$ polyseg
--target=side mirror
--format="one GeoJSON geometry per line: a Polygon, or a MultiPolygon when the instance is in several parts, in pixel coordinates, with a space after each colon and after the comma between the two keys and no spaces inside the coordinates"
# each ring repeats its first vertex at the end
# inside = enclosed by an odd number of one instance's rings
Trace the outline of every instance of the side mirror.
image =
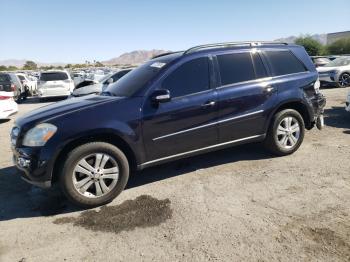
{"type": "Polygon", "coordinates": [[[107,84],[112,84],[114,82],[113,78],[109,78],[107,81],[107,84]]]}
{"type": "Polygon", "coordinates": [[[151,97],[152,97],[152,102],[156,104],[168,102],[171,100],[170,91],[165,89],[162,89],[154,91],[151,97]]]}

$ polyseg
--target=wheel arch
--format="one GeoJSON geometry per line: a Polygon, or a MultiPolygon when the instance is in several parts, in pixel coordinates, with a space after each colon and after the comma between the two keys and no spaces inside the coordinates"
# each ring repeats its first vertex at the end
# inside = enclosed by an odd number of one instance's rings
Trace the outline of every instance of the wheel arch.
{"type": "Polygon", "coordinates": [[[305,127],[305,128],[309,130],[310,129],[314,126],[311,115],[307,106],[303,101],[299,100],[290,100],[292,101],[287,101],[278,105],[276,108],[270,115],[267,123],[268,123],[266,130],[270,127],[274,116],[279,112],[286,109],[293,109],[297,111],[302,117],[304,121],[305,127]]]}
{"type": "Polygon", "coordinates": [[[82,136],[75,139],[69,142],[65,145],[63,147],[58,153],[53,162],[52,173],[52,180],[51,178],[52,183],[56,183],[59,178],[59,171],[62,167],[65,159],[70,151],[79,146],[91,142],[104,142],[109,143],[119,148],[125,155],[128,159],[131,171],[135,171],[137,168],[137,164],[138,162],[137,157],[133,149],[129,146],[127,142],[118,135],[113,133],[97,133],[97,134],[82,136]]]}

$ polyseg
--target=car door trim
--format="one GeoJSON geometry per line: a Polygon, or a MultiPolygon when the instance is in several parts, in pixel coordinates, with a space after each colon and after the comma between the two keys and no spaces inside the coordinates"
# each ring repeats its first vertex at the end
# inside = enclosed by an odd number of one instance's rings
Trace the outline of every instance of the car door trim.
{"type": "Polygon", "coordinates": [[[187,155],[198,152],[210,149],[212,149],[223,146],[237,143],[249,140],[251,140],[265,137],[266,134],[262,134],[260,135],[256,135],[230,141],[213,145],[202,148],[197,149],[180,153],[157,159],[146,162],[140,165],[141,169],[142,168],[151,164],[174,158],[187,155]]]}
{"type": "Polygon", "coordinates": [[[235,120],[246,117],[258,114],[264,112],[264,110],[260,110],[238,116],[236,116],[224,119],[210,123],[187,129],[176,132],[162,136],[154,138],[151,140],[155,141],[159,140],[173,136],[189,132],[203,128],[223,123],[230,121],[235,120]]]}

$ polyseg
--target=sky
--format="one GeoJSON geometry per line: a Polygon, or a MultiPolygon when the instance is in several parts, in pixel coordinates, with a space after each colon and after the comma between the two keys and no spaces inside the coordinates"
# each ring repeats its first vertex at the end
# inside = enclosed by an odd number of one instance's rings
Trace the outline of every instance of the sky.
{"type": "Polygon", "coordinates": [[[175,50],[182,50],[198,44],[212,43],[228,41],[261,40],[271,40],[292,35],[338,32],[350,30],[350,15],[349,8],[341,8],[349,5],[349,0],[271,0],[259,1],[239,0],[235,1],[223,0],[143,0],[97,0],[0,0],[1,15],[0,20],[0,60],[9,59],[29,59],[40,62],[55,62],[76,63],[95,60],[101,61],[116,57],[123,53],[141,49],[146,50],[154,49],[175,50]]]}

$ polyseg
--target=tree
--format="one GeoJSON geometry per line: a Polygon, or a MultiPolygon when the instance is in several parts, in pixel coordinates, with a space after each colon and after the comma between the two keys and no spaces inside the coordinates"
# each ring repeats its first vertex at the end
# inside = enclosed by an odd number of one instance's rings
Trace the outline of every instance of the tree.
{"type": "Polygon", "coordinates": [[[321,43],[309,36],[305,36],[307,37],[300,37],[295,40],[295,43],[299,45],[302,45],[310,56],[313,56],[322,55],[324,51],[324,48],[321,43]]]}
{"type": "Polygon", "coordinates": [[[7,71],[7,67],[3,65],[0,65],[0,71],[7,71]]]}
{"type": "Polygon", "coordinates": [[[36,63],[32,61],[26,61],[23,67],[24,70],[36,70],[38,67],[36,63]]]}
{"type": "Polygon", "coordinates": [[[327,52],[333,55],[350,54],[350,38],[343,38],[341,39],[340,39],[327,46],[327,52]]]}
{"type": "Polygon", "coordinates": [[[19,69],[15,66],[8,66],[8,70],[11,71],[15,71],[19,69]]]}

